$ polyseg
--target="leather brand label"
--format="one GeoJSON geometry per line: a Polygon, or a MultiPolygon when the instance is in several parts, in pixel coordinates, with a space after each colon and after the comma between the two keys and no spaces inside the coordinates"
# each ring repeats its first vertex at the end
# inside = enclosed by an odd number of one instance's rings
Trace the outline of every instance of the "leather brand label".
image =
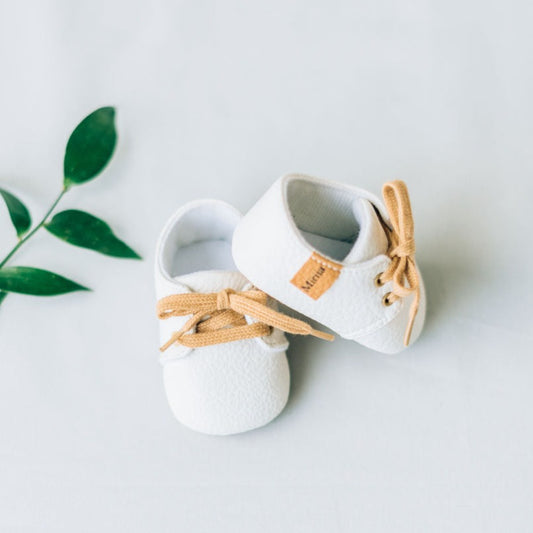
{"type": "Polygon", "coordinates": [[[314,251],[309,258],[291,280],[291,283],[314,300],[318,300],[333,284],[339,276],[342,269],[341,265],[323,257],[314,251]]]}

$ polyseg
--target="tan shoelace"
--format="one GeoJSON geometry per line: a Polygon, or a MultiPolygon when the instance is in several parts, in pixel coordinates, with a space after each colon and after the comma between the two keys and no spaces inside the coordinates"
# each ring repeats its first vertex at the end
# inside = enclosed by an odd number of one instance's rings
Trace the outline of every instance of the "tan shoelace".
{"type": "Polygon", "coordinates": [[[239,340],[270,335],[274,327],[288,333],[304,335],[310,335],[330,341],[334,339],[333,335],[313,329],[309,324],[276,311],[267,306],[267,294],[257,289],[238,292],[231,289],[226,289],[216,293],[199,294],[201,293],[178,294],[165,297],[158,301],[157,312],[159,319],[189,315],[193,315],[159,350],[164,351],[175,343],[191,348],[196,348],[239,340]],[[245,315],[258,321],[248,325],[245,315]]]}
{"type": "Polygon", "coordinates": [[[392,291],[384,296],[383,301],[384,305],[390,305],[399,299],[414,293],[414,298],[409,311],[409,319],[404,338],[405,347],[409,342],[420,301],[420,280],[414,259],[415,253],[414,224],[407,187],[403,181],[397,180],[384,184],[382,191],[385,204],[391,221],[392,229],[385,226],[389,240],[389,248],[387,254],[391,258],[391,262],[387,270],[376,278],[376,284],[381,285],[390,281],[393,282],[392,291]]]}

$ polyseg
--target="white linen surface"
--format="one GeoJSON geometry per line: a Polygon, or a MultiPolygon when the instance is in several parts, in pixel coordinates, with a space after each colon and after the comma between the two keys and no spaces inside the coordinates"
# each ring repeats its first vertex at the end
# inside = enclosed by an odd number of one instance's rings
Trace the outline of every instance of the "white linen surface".
{"type": "MultiPolygon", "coordinates": [[[[84,209],[108,221],[118,235],[144,256],[144,262],[117,260],[69,246],[42,231],[11,263],[52,269],[95,290],[49,299],[10,295],[0,309],[0,531],[79,532],[378,532],[529,532],[533,521],[533,475],[531,285],[532,111],[531,2],[424,1],[332,2],[275,0],[268,2],[32,0],[0,3],[0,184],[24,198],[37,220],[60,188],[64,145],[71,130],[82,117],[100,105],[118,106],[119,150],[104,175],[68,194],[61,207],[84,209]],[[404,178],[411,190],[421,266],[428,290],[428,325],[418,342],[400,356],[383,356],[344,340],[293,339],[289,352],[293,390],[285,413],[265,428],[235,437],[215,438],[194,434],[175,421],[166,403],[159,364],[152,275],[155,240],[166,218],[184,202],[205,196],[222,198],[245,212],[278,176],[292,170],[348,182],[378,193],[384,180],[404,178]]],[[[7,253],[15,238],[5,209],[0,207],[0,248],[7,253]]]]}

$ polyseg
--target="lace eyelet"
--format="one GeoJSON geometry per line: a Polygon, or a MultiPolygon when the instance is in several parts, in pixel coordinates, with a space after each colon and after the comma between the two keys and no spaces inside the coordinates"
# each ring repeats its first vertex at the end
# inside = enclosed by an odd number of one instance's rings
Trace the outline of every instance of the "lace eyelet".
{"type": "Polygon", "coordinates": [[[381,279],[382,274],[383,276],[383,272],[380,272],[374,279],[374,285],[377,287],[381,287],[385,284],[384,283],[381,279]]]}
{"type": "Polygon", "coordinates": [[[390,306],[395,302],[390,299],[390,297],[391,293],[389,292],[385,294],[382,299],[382,305],[386,307],[390,306]]]}

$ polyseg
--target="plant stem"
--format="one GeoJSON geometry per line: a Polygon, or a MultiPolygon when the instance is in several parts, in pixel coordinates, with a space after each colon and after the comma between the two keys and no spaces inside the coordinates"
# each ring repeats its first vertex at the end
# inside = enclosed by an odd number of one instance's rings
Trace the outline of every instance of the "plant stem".
{"type": "MultiPolygon", "coordinates": [[[[64,187],[58,196],[47,211],[39,223],[28,233],[21,239],[18,242],[2,261],[0,263],[0,268],[2,268],[21,247],[24,243],[30,239],[45,223],[50,215],[64,195],[68,191],[68,187],[64,187]]],[[[0,301],[4,298],[0,298],[0,301]]]]}

